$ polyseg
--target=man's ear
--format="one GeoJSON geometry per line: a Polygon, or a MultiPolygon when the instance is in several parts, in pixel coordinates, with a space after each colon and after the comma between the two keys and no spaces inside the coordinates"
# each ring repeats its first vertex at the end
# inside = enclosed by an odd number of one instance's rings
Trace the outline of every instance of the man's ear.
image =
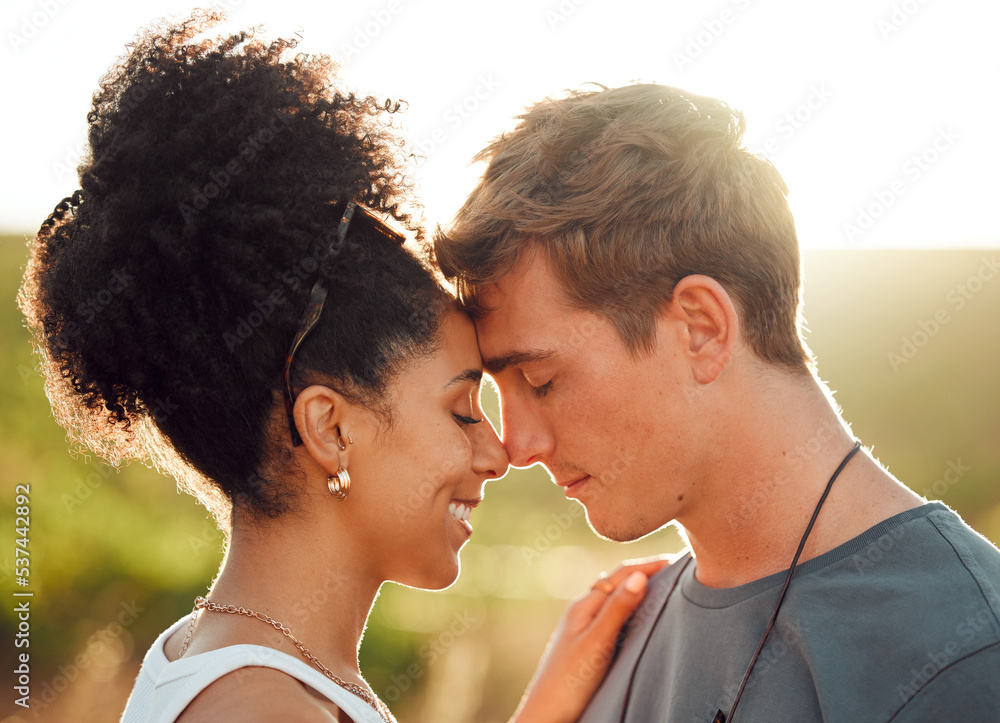
{"type": "Polygon", "coordinates": [[[335,474],[340,468],[349,466],[349,446],[344,442],[345,449],[341,449],[342,439],[347,440],[349,433],[347,420],[351,417],[352,405],[345,397],[329,387],[318,385],[312,385],[301,391],[296,398],[293,411],[296,425],[305,447],[314,461],[324,469],[328,475],[335,474]]]}
{"type": "Polygon", "coordinates": [[[713,278],[703,275],[690,275],[681,279],[674,288],[673,299],[665,311],[666,315],[673,320],[680,323],[683,334],[684,353],[689,360],[696,381],[703,384],[711,383],[719,376],[733,354],[740,331],[738,317],[734,303],[726,290],[713,278]]]}

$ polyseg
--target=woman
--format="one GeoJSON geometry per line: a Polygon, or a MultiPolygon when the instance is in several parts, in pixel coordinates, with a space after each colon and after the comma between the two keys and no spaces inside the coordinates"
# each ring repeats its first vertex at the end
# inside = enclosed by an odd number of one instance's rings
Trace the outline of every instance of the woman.
{"type": "MultiPolygon", "coordinates": [[[[471,533],[470,514],[482,499],[485,480],[504,476],[507,455],[479,406],[481,363],[472,324],[419,258],[402,248],[403,236],[381,221],[384,215],[422,236],[402,207],[409,189],[401,177],[401,145],[390,130],[398,105],[336,92],[330,88],[331,61],[322,57],[282,58],[295,42],[260,43],[250,34],[194,41],[219,15],[200,12],[180,25],[146,32],[102,82],[88,118],[91,155],[80,170],[81,189],[58,205],[35,239],[19,301],[46,361],[49,392],[57,418],[73,435],[111,462],[144,457],[170,472],[211,510],[229,538],[224,562],[207,598],[198,598],[193,614],[166,629],[147,655],[123,717],[124,721],[390,721],[393,716],[364,681],[357,664],[357,648],[377,591],[385,580],[432,590],[449,586],[459,574],[459,551],[471,533]]],[[[608,645],[641,596],[654,564],[619,571],[571,607],[517,716],[517,720],[574,720],[601,677],[599,669],[571,694],[564,678],[608,645]]]]}

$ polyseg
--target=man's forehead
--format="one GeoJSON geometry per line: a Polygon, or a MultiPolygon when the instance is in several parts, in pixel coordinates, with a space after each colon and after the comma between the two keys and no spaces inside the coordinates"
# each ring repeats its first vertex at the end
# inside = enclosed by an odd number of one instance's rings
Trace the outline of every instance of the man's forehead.
{"type": "Polygon", "coordinates": [[[555,312],[571,312],[573,308],[562,282],[555,274],[547,253],[541,250],[533,250],[525,252],[505,275],[495,282],[485,285],[478,290],[484,308],[503,314],[535,314],[542,309],[549,309],[555,312]]]}
{"type": "Polygon", "coordinates": [[[543,320],[539,319],[529,294],[510,293],[502,284],[494,284],[482,290],[481,295],[484,313],[476,317],[474,321],[480,350],[484,360],[484,366],[486,361],[510,354],[530,343],[530,339],[538,335],[538,328],[543,320]]]}
{"type": "Polygon", "coordinates": [[[485,313],[475,320],[480,349],[485,362],[514,354],[538,356],[551,353],[553,341],[558,337],[558,327],[572,311],[561,285],[549,269],[545,254],[536,253],[522,263],[517,264],[513,270],[496,282],[480,289],[480,296],[485,313]]]}

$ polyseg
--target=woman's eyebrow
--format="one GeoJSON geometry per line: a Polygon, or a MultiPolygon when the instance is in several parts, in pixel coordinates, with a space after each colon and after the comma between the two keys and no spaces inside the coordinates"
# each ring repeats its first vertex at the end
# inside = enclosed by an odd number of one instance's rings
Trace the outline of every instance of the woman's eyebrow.
{"type": "Polygon", "coordinates": [[[483,369],[478,369],[468,368],[454,377],[445,385],[445,389],[464,382],[472,382],[478,385],[481,381],[483,376],[483,369]]]}

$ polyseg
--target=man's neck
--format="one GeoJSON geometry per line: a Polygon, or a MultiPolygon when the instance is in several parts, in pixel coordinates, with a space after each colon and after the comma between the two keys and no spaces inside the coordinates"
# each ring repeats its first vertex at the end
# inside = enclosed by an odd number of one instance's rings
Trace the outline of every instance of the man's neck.
{"type": "MultiPolygon", "coordinates": [[[[818,383],[781,377],[768,381],[767,387],[748,413],[745,406],[728,420],[733,435],[727,439],[726,452],[714,460],[714,468],[702,488],[702,500],[678,519],[697,561],[696,578],[709,587],[733,587],[788,569],[799,542],[831,476],[854,445],[854,439],[818,383]]],[[[904,487],[862,449],[849,461],[835,481],[807,541],[799,562],[804,562],[854,538],[882,520],[923,503],[923,499],[904,487]]]]}

